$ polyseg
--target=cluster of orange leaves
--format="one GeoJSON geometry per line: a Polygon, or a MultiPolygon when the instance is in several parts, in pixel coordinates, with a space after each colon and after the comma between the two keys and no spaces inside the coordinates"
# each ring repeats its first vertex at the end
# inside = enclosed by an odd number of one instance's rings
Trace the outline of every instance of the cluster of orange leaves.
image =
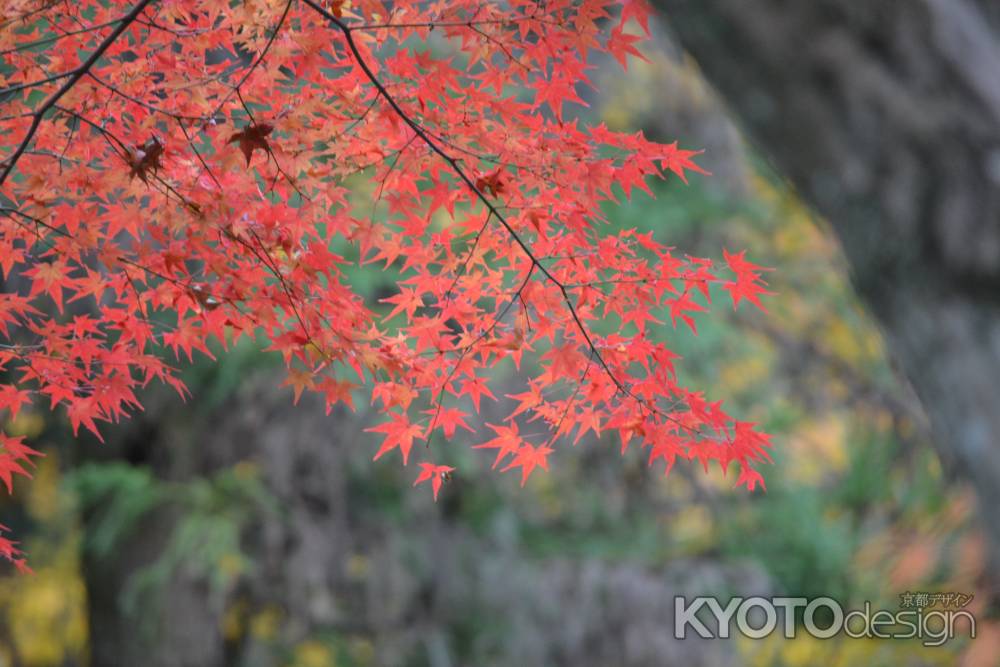
{"type": "MultiPolygon", "coordinates": [[[[623,450],[636,440],[669,469],[678,458],[739,466],[739,482],[752,489],[763,481],[753,464],[767,459],[767,436],[676,381],[674,355],[662,340],[662,322],[695,328],[693,315],[708,308],[714,283],[755,304],[765,288],[761,270],[736,253],[719,262],[676,254],[651,234],[607,226],[601,204],[648,188],[648,178],[698,171],[692,151],[581,123],[566,114],[588,82],[589,58],[603,50],[625,65],[648,27],[645,0],[396,1],[246,0],[138,0],[133,2],[12,0],[0,18],[0,267],[4,280],[0,303],[0,410],[10,416],[29,403],[64,408],[75,432],[82,427],[101,439],[99,422],[117,421],[140,406],[137,389],[156,379],[186,392],[172,363],[250,335],[284,356],[294,393],[320,392],[331,407],[371,387],[371,400],[384,415],[376,458],[397,450],[405,465],[417,442],[423,459],[417,483],[431,481],[435,497],[454,468],[436,463],[486,400],[507,413],[480,448],[497,449],[496,461],[529,477],[564,438],[616,432],[623,450]],[[380,304],[366,302],[344,273],[349,260],[335,249],[350,248],[360,262],[379,264],[397,275],[398,291],[380,304]],[[518,368],[523,390],[498,399],[496,365],[518,368]],[[370,202],[356,202],[369,182],[370,202]]],[[[37,453],[6,435],[0,443],[0,479],[8,483],[37,453]]],[[[0,539],[0,555],[24,564],[14,544],[0,539]]]]}

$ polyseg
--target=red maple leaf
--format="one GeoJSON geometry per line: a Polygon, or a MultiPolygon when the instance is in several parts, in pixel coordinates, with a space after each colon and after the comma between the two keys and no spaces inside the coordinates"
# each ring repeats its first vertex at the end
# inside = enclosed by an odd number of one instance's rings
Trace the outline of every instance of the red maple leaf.
{"type": "MultiPolygon", "coordinates": [[[[33,9],[10,35],[4,34],[5,86],[17,88],[0,115],[0,177],[4,224],[0,230],[0,343],[0,410],[9,421],[31,403],[65,409],[75,435],[81,426],[96,435],[140,408],[141,387],[162,381],[186,396],[179,366],[251,338],[282,358],[297,402],[306,391],[351,406],[365,391],[386,420],[368,430],[381,437],[375,458],[398,448],[405,465],[415,442],[439,427],[450,442],[462,431],[486,431],[468,417],[467,396],[475,410],[506,410],[475,447],[497,450],[493,467],[522,468],[522,483],[562,441],[614,429],[623,445],[639,439],[656,459],[688,458],[749,466],[767,460],[767,437],[679,382],[679,357],[659,342],[663,312],[695,329],[694,314],[712,307],[710,285],[722,282],[734,302],[762,302],[764,269],[726,251],[726,263],[674,254],[656,234],[608,225],[607,206],[669,174],[703,173],[694,152],[564,116],[601,51],[624,64],[641,53],[634,23],[648,33],[647,0],[547,2],[484,3],[392,2],[392,19],[373,6],[332,1],[256,3],[252,22],[238,2],[184,0],[181,14],[162,17],[184,33],[151,24],[146,0],[125,11],[104,0],[76,0],[71,4],[27,2],[33,9]],[[489,385],[508,373],[519,376],[511,401],[496,400],[489,385]],[[526,444],[514,417],[546,439],[544,447],[526,444]],[[249,63],[204,58],[208,52],[255,54],[249,63]],[[385,20],[393,24],[371,32],[360,27],[385,20]],[[449,48],[425,48],[432,34],[449,48]],[[371,281],[370,263],[387,270],[371,281]],[[282,148],[270,143],[281,128],[282,148]]],[[[0,484],[28,472],[33,453],[13,439],[0,453],[0,484]]],[[[0,538],[0,556],[24,566],[12,543],[0,538]]],[[[744,486],[763,484],[745,470],[744,486]]]]}
{"type": "Polygon", "coordinates": [[[423,439],[424,435],[423,427],[418,424],[412,424],[405,413],[395,413],[392,420],[374,427],[364,429],[368,432],[384,433],[386,437],[372,460],[377,460],[386,453],[398,447],[402,455],[404,465],[406,464],[414,439],[423,439]]]}
{"type": "Polygon", "coordinates": [[[494,462],[491,468],[496,468],[503,458],[509,455],[517,453],[524,442],[518,433],[518,427],[516,422],[511,422],[510,426],[487,424],[498,436],[482,444],[473,446],[474,449],[487,449],[489,448],[498,449],[498,453],[494,462]]]}
{"type": "Polygon", "coordinates": [[[13,475],[19,475],[31,478],[31,474],[20,464],[33,465],[31,457],[40,457],[45,455],[22,443],[24,436],[13,437],[0,433],[0,480],[4,483],[9,493],[13,493],[13,475]]]}
{"type": "Polygon", "coordinates": [[[524,486],[529,476],[536,466],[548,471],[548,465],[547,456],[554,451],[552,448],[540,445],[535,447],[525,442],[517,451],[513,459],[506,467],[501,470],[504,472],[516,467],[522,467],[522,473],[521,486],[524,486]]]}
{"type": "Polygon", "coordinates": [[[759,483],[761,489],[766,490],[764,479],[760,473],[748,465],[741,464],[741,470],[737,481],[736,486],[745,485],[749,491],[753,491],[759,483]]]}
{"type": "Polygon", "coordinates": [[[730,293],[735,310],[742,299],[747,300],[763,311],[767,312],[765,307],[761,304],[759,297],[763,295],[770,295],[774,293],[766,290],[767,284],[761,277],[761,273],[768,269],[755,265],[745,260],[745,251],[731,254],[724,249],[724,258],[736,277],[736,281],[727,281],[722,286],[730,293]]]}
{"type": "Polygon", "coordinates": [[[429,409],[424,412],[432,416],[432,425],[436,428],[441,428],[446,438],[450,438],[454,437],[457,427],[461,426],[464,429],[470,432],[476,432],[473,428],[466,423],[465,418],[467,415],[463,410],[456,408],[442,406],[436,409],[429,409]]]}
{"type": "Polygon", "coordinates": [[[635,43],[643,41],[642,37],[628,34],[623,31],[623,26],[619,25],[612,29],[606,45],[607,50],[627,71],[627,56],[631,55],[649,63],[649,60],[635,47],[635,43]]]}
{"type": "Polygon", "coordinates": [[[432,485],[433,495],[435,501],[437,500],[440,489],[443,483],[446,479],[450,479],[450,473],[455,469],[449,466],[432,464],[433,463],[420,462],[421,471],[413,484],[413,487],[430,480],[432,485]]]}
{"type": "Polygon", "coordinates": [[[486,378],[480,377],[472,377],[464,382],[458,395],[469,395],[472,399],[476,412],[480,412],[480,402],[483,395],[495,400],[497,399],[488,387],[486,378]]]}
{"type": "Polygon", "coordinates": [[[666,150],[660,160],[664,168],[674,173],[686,184],[688,183],[686,174],[686,170],[701,174],[710,174],[708,172],[693,162],[691,158],[702,153],[703,151],[686,150],[678,148],[676,141],[663,147],[666,150]]]}

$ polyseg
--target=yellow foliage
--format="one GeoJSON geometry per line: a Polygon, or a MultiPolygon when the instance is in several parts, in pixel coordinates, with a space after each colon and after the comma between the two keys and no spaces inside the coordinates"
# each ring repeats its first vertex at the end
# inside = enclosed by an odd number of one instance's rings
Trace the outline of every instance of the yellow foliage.
{"type": "Polygon", "coordinates": [[[226,607],[224,611],[220,622],[222,635],[228,642],[234,642],[240,639],[244,634],[246,629],[244,625],[244,621],[247,610],[247,606],[246,602],[241,600],[226,607]]]}
{"type": "Polygon", "coordinates": [[[368,558],[362,554],[352,554],[347,558],[346,569],[347,575],[354,580],[363,580],[367,579],[370,569],[370,564],[368,558]]]}
{"type": "Polygon", "coordinates": [[[721,369],[719,382],[720,388],[728,393],[734,394],[755,386],[759,386],[771,376],[772,366],[770,358],[762,353],[758,353],[734,360],[721,369]]]}
{"type": "Polygon", "coordinates": [[[744,657],[747,667],[854,667],[894,667],[898,665],[919,664],[923,667],[949,666],[955,664],[956,653],[940,647],[925,647],[918,641],[906,640],[854,638],[837,636],[831,639],[819,639],[799,631],[794,638],[787,639],[777,632],[761,640],[742,638],[737,642],[739,654],[744,657]]]}
{"type": "Polygon", "coordinates": [[[368,638],[359,637],[351,640],[348,645],[348,650],[353,662],[359,665],[369,665],[373,664],[375,657],[375,649],[373,644],[368,638]]]}
{"type": "Polygon", "coordinates": [[[542,516],[548,519],[555,519],[566,514],[568,508],[565,498],[558,483],[558,478],[548,474],[533,474],[527,483],[529,487],[533,487],[537,500],[536,508],[542,516]]]}
{"type": "Polygon", "coordinates": [[[227,553],[218,559],[216,566],[221,574],[227,579],[232,579],[246,571],[248,565],[245,557],[238,553],[227,553]]]}
{"type": "Polygon", "coordinates": [[[334,667],[336,663],[335,657],[333,651],[326,645],[317,641],[309,640],[296,645],[294,652],[294,656],[293,667],[334,667]]]}
{"type": "Polygon", "coordinates": [[[828,414],[815,419],[808,419],[801,422],[786,443],[786,453],[788,457],[787,472],[789,477],[808,484],[815,484],[821,481],[823,477],[833,472],[842,472],[848,464],[847,439],[847,425],[843,415],[837,414],[828,414]]]}
{"type": "Polygon", "coordinates": [[[49,452],[45,458],[37,459],[37,466],[32,472],[33,482],[25,487],[26,495],[25,504],[30,515],[42,522],[54,520],[60,512],[62,504],[59,492],[59,486],[60,474],[56,452],[49,452]]]}
{"type": "Polygon", "coordinates": [[[233,466],[233,472],[236,478],[242,481],[251,481],[257,479],[260,473],[258,464],[251,461],[240,461],[233,466]]]}
{"type": "Polygon", "coordinates": [[[10,435],[15,436],[24,436],[28,438],[34,438],[41,434],[44,429],[45,423],[44,417],[39,413],[29,409],[24,409],[20,411],[15,419],[9,421],[5,427],[6,432],[10,435]]]}
{"type": "Polygon", "coordinates": [[[691,551],[697,552],[698,550],[711,548],[715,536],[712,529],[715,524],[711,511],[706,505],[691,503],[686,503],[671,519],[668,530],[677,541],[691,551]]]}
{"type": "Polygon", "coordinates": [[[838,356],[854,364],[859,363],[871,357],[873,352],[873,347],[872,343],[859,336],[856,328],[839,319],[829,321],[823,336],[827,348],[838,356]]]}
{"type": "MultiPolygon", "coordinates": [[[[80,572],[79,555],[79,532],[74,525],[66,525],[64,500],[60,491],[60,474],[56,454],[50,451],[46,458],[40,459],[33,473],[33,483],[25,486],[25,507],[29,515],[41,524],[64,524],[57,529],[34,537],[24,545],[36,574],[28,576],[11,575],[0,583],[0,611],[14,645],[6,648],[9,660],[15,655],[21,664],[34,667],[64,664],[68,660],[78,662],[86,655],[87,642],[86,591],[80,572]]],[[[42,429],[31,420],[23,420],[21,413],[15,426],[7,427],[25,434],[37,433],[42,429]]]]}
{"type": "Polygon", "coordinates": [[[35,576],[21,577],[13,584],[10,597],[5,602],[10,631],[22,663],[39,667],[62,664],[66,656],[79,656],[83,654],[87,638],[87,626],[85,612],[85,590],[77,572],[56,566],[38,569],[35,576]]]}
{"type": "Polygon", "coordinates": [[[270,606],[255,614],[250,621],[250,631],[252,636],[258,639],[265,640],[270,640],[276,637],[281,624],[283,615],[280,609],[274,606],[270,606]]]}

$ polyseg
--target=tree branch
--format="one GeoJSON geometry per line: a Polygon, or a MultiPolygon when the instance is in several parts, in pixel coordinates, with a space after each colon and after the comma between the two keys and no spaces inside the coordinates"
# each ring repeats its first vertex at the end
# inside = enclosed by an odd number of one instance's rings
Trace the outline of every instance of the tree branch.
{"type": "Polygon", "coordinates": [[[72,72],[67,81],[44,102],[32,115],[32,123],[17,149],[1,163],[5,166],[0,174],[0,186],[4,183],[36,134],[44,115],[56,105],[61,98],[69,92],[132,23],[137,19],[139,15],[153,0],[139,0],[126,15],[121,18],[120,22],[82,64],[72,72]]]}

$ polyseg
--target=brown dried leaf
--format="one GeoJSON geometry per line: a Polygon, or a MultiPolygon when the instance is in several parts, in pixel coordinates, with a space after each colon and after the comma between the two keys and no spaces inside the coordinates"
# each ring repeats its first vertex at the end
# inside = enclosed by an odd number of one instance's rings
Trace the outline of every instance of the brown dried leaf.
{"type": "Polygon", "coordinates": [[[272,125],[264,123],[260,124],[255,123],[245,127],[239,132],[231,136],[227,144],[238,143],[239,148],[246,158],[247,166],[249,166],[252,158],[253,151],[258,148],[264,150],[266,154],[272,152],[266,138],[274,129],[272,125]]]}

